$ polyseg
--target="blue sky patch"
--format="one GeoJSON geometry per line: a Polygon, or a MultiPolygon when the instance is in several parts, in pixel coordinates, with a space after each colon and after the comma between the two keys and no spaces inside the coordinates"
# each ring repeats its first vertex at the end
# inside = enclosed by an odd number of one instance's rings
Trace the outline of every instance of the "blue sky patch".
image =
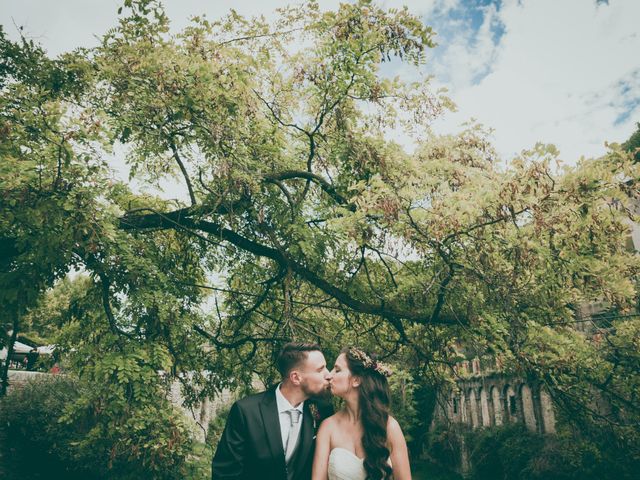
{"type": "MultiPolygon", "coordinates": [[[[437,35],[436,40],[439,46],[429,55],[436,63],[440,63],[447,58],[449,49],[452,45],[459,44],[461,39],[465,41],[467,49],[472,50],[478,41],[478,34],[484,22],[488,10],[492,5],[498,12],[502,5],[502,0],[463,0],[454,9],[445,10],[441,7],[437,7],[432,13],[424,17],[424,21],[433,28],[437,35]]],[[[495,16],[490,26],[492,44],[496,46],[500,42],[505,32],[505,25],[495,16]]],[[[472,76],[472,83],[477,85],[491,70],[491,64],[486,64],[472,76]]],[[[451,80],[450,78],[440,78],[445,81],[451,80]]],[[[442,72],[446,77],[448,73],[442,72]]]]}

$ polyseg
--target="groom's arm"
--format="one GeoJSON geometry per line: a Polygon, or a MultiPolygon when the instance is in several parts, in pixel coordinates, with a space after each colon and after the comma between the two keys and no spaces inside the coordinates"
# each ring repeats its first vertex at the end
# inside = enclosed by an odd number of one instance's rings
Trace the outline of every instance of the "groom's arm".
{"type": "Polygon", "coordinates": [[[246,419],[236,401],[232,406],[222,435],[212,462],[212,480],[233,479],[238,479],[243,478],[247,437],[247,432],[246,419]]]}

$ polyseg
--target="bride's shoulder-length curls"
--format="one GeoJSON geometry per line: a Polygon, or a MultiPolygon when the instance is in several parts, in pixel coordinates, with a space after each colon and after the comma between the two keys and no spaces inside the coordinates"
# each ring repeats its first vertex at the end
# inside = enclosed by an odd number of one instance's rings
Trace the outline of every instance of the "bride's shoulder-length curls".
{"type": "Polygon", "coordinates": [[[392,469],[388,462],[390,452],[387,446],[387,426],[390,408],[390,392],[387,377],[391,375],[391,370],[384,364],[376,360],[375,355],[367,353],[357,347],[348,347],[343,350],[351,374],[360,378],[359,397],[360,416],[363,429],[362,445],[365,453],[364,466],[368,480],[384,480],[392,478],[392,469]]]}

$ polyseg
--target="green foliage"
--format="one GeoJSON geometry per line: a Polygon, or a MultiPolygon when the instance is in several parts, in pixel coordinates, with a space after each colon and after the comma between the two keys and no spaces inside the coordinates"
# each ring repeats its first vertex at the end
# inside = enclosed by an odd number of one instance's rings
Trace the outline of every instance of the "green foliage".
{"type": "Polygon", "coordinates": [[[482,430],[471,433],[468,437],[468,444],[470,448],[470,461],[473,467],[473,477],[478,479],[493,478],[522,478],[522,473],[527,467],[529,461],[540,451],[543,444],[542,437],[531,433],[523,426],[517,425],[499,428],[492,430],[482,430]]]}
{"type": "Polygon", "coordinates": [[[15,389],[0,401],[0,428],[3,441],[0,445],[2,451],[1,458],[5,461],[4,469],[9,472],[18,471],[31,478],[57,477],[75,479],[90,477],[92,473],[90,466],[74,460],[72,445],[82,438],[82,428],[64,425],[58,421],[67,403],[72,401],[79,392],[80,386],[78,382],[66,377],[58,376],[53,378],[41,379],[30,382],[20,389],[15,389]]]}
{"type": "Polygon", "coordinates": [[[470,450],[470,460],[472,467],[472,479],[506,479],[517,478],[530,480],[555,479],[559,480],[582,479],[634,479],[637,473],[638,462],[628,455],[607,442],[606,435],[587,439],[577,433],[566,430],[554,435],[542,435],[530,432],[522,425],[511,425],[502,427],[474,431],[467,434],[467,444],[470,450]]]}
{"type": "Polygon", "coordinates": [[[436,405],[436,401],[437,385],[428,379],[417,376],[413,380],[413,413],[412,418],[400,425],[405,429],[405,433],[410,440],[407,445],[414,460],[422,457],[429,442],[431,424],[436,405]]]}
{"type": "Polygon", "coordinates": [[[391,394],[391,412],[394,417],[399,423],[405,435],[405,438],[409,444],[414,440],[413,437],[414,428],[418,422],[418,414],[415,404],[416,403],[415,396],[416,384],[409,372],[395,368],[393,374],[389,379],[391,394]]]}
{"type": "Polygon", "coordinates": [[[194,443],[193,451],[189,458],[183,479],[188,480],[199,480],[211,478],[212,457],[213,457],[214,450],[212,450],[210,445],[201,443],[194,443]]]}
{"type": "MultiPolygon", "coordinates": [[[[187,406],[228,387],[248,386],[255,374],[268,383],[275,382],[274,354],[289,339],[319,341],[332,359],[343,345],[359,344],[408,370],[418,382],[438,386],[451,382],[459,343],[497,357],[514,373],[541,379],[571,408],[587,412],[592,387],[614,406],[615,436],[627,446],[636,445],[638,409],[637,329],[632,323],[616,322],[600,348],[569,328],[578,305],[598,300],[620,315],[634,314],[640,257],[626,250],[630,219],[636,221],[640,164],[616,146],[600,159],[584,159],[572,168],[555,168],[559,152],[552,146],[538,144],[507,162],[498,161],[487,131],[473,123],[454,135],[432,135],[431,122],[453,103],[426,81],[410,82],[385,77],[383,64],[393,59],[418,76],[423,75],[434,32],[406,9],[385,10],[366,0],[340,5],[335,11],[321,12],[316,1],[281,10],[274,23],[235,14],[213,21],[197,17],[184,31],[173,35],[159,1],[126,1],[118,23],[94,50],[78,50],[51,60],[33,41],[10,42],[0,31],[0,303],[5,309],[0,330],[0,344],[7,344],[10,329],[55,340],[69,367],[96,390],[82,391],[66,413],[68,421],[80,421],[89,409],[101,417],[81,446],[112,459],[113,469],[127,463],[126,454],[142,449],[147,469],[160,464],[153,445],[178,463],[183,456],[181,425],[171,422],[163,397],[164,380],[181,379],[187,406]],[[114,179],[105,159],[115,150],[124,152],[140,192],[114,179]],[[166,200],[147,193],[167,179],[185,185],[189,199],[166,200]],[[394,127],[409,133],[418,147],[412,154],[388,138],[394,127]],[[72,270],[81,279],[60,281],[72,270]],[[132,435],[149,433],[140,446],[132,435]]],[[[407,377],[398,415],[409,424],[416,415],[411,382],[407,377]]]]}
{"type": "Polygon", "coordinates": [[[434,463],[422,461],[412,462],[412,478],[419,480],[462,480],[463,477],[456,473],[446,469],[434,463]]]}
{"type": "Polygon", "coordinates": [[[627,151],[632,154],[635,161],[638,162],[640,161],[640,121],[637,125],[637,130],[632,134],[630,138],[621,145],[623,149],[627,151]]]}
{"type": "Polygon", "coordinates": [[[462,441],[465,431],[458,425],[449,425],[439,424],[429,431],[425,453],[427,458],[433,462],[451,471],[459,469],[461,460],[461,453],[463,446],[462,441]]]}
{"type": "Polygon", "coordinates": [[[136,408],[102,398],[92,403],[85,400],[85,395],[98,397],[101,385],[77,381],[65,376],[57,376],[35,380],[10,392],[1,402],[0,425],[3,430],[3,458],[11,460],[8,470],[19,470],[33,478],[57,477],[74,478],[104,478],[125,479],[145,477],[161,479],[182,478],[186,469],[187,456],[191,453],[191,444],[179,414],[164,401],[147,401],[144,408],[136,408]],[[118,414],[118,422],[109,421],[113,417],[100,411],[106,404],[107,408],[128,410],[118,414]]]}
{"type": "Polygon", "coordinates": [[[209,428],[207,434],[207,443],[211,448],[212,452],[216,450],[218,443],[222,435],[230,409],[230,405],[229,405],[216,409],[216,416],[210,421],[209,428]]]}

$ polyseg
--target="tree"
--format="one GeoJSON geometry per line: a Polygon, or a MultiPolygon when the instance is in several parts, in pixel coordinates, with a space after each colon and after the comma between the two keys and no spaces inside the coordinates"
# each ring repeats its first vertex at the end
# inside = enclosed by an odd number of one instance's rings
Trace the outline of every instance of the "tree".
{"type": "Polygon", "coordinates": [[[640,121],[637,125],[637,129],[631,136],[627,141],[622,144],[622,148],[627,151],[633,154],[634,158],[636,162],[640,161],[640,121]]]}
{"type": "Polygon", "coordinates": [[[94,245],[100,220],[98,201],[95,193],[104,164],[91,158],[90,154],[95,148],[92,143],[100,140],[100,131],[88,121],[67,115],[62,106],[73,102],[86,86],[84,64],[78,61],[78,55],[69,54],[57,60],[49,60],[38,46],[24,39],[19,43],[10,43],[0,29],[0,47],[3,53],[0,68],[0,86],[2,93],[0,100],[0,144],[2,189],[0,196],[0,254],[0,303],[4,307],[0,343],[8,345],[9,354],[2,370],[0,395],[5,392],[9,356],[20,328],[20,320],[28,307],[34,305],[41,291],[79,264],[79,254],[86,246],[94,245]]]}
{"type": "MultiPolygon", "coordinates": [[[[515,367],[536,371],[527,350],[551,328],[554,338],[572,340],[566,329],[580,303],[603,298],[622,313],[632,311],[639,261],[625,246],[640,167],[622,149],[556,172],[557,153],[552,146],[538,145],[502,165],[482,128],[470,123],[459,135],[432,135],[429,122],[453,103],[424,80],[413,82],[384,76],[383,63],[396,62],[421,73],[434,33],[405,9],[386,11],[364,0],[322,13],[316,2],[282,10],[275,24],[234,14],[215,22],[198,17],[179,35],[169,34],[169,21],[156,1],[124,2],[128,12],[93,51],[81,50],[50,61],[32,44],[2,44],[8,59],[2,90],[2,132],[2,149],[14,167],[2,170],[2,210],[19,220],[0,224],[7,275],[0,278],[0,292],[35,264],[45,280],[29,283],[30,291],[39,292],[70,267],[85,270],[92,280],[86,294],[76,305],[67,333],[86,355],[113,350],[147,369],[195,373],[192,400],[223,386],[242,384],[255,372],[271,380],[273,352],[287,339],[315,339],[332,351],[340,344],[359,342],[409,365],[417,375],[438,377],[456,361],[451,341],[462,339],[510,360],[515,367]],[[170,176],[185,185],[189,201],[166,201],[148,194],[135,194],[124,184],[111,181],[103,159],[113,144],[123,144],[133,176],[151,186],[170,176]],[[412,133],[418,145],[413,154],[387,138],[394,127],[412,133]],[[44,191],[70,210],[53,205],[50,210],[19,192],[44,191]],[[47,76],[47,69],[33,69],[33,55],[59,74],[47,76]],[[50,77],[68,79],[59,89],[50,77]],[[141,348],[146,354],[131,360],[141,348]]],[[[78,370],[98,381],[104,364],[99,356],[86,368],[78,356],[78,370]]],[[[566,366],[567,354],[552,360],[566,366]]]]}

